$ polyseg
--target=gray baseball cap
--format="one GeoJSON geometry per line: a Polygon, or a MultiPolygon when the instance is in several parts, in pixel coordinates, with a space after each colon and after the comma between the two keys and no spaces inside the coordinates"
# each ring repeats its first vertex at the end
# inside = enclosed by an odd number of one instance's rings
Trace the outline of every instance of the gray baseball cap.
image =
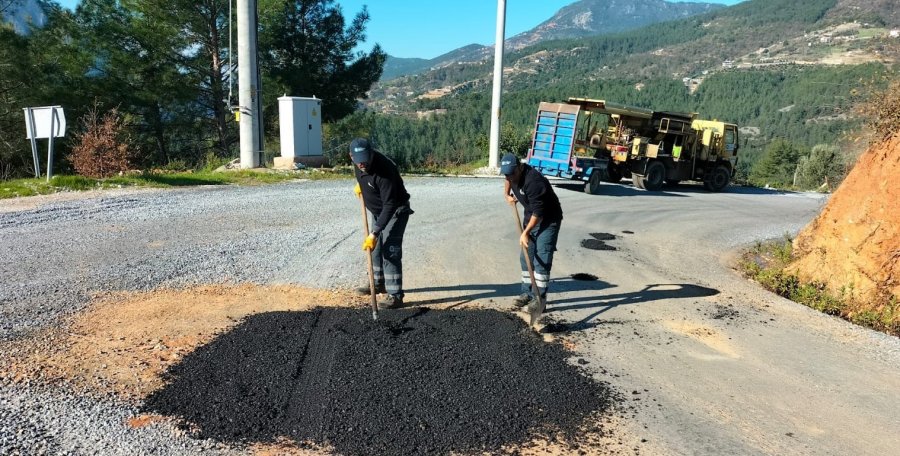
{"type": "Polygon", "coordinates": [[[515,154],[507,153],[501,158],[500,165],[500,173],[504,175],[510,175],[514,173],[516,169],[520,162],[519,158],[515,154]]]}
{"type": "Polygon", "coordinates": [[[350,145],[350,152],[352,160],[354,164],[365,163],[371,162],[373,153],[373,149],[369,141],[364,138],[355,138],[350,145]]]}

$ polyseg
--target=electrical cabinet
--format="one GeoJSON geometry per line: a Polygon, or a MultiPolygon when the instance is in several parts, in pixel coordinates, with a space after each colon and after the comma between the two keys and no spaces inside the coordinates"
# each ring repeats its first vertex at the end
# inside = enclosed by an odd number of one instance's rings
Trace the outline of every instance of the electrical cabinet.
{"type": "Polygon", "coordinates": [[[323,153],[322,148],[322,142],[321,99],[314,98],[284,96],[278,99],[279,104],[280,144],[282,158],[290,158],[321,157],[323,153]]]}

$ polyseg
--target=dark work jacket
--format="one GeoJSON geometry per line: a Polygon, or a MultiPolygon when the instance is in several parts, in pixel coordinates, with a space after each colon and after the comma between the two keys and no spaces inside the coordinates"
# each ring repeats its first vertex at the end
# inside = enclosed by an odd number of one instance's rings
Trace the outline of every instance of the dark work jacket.
{"type": "Polygon", "coordinates": [[[372,159],[366,173],[362,172],[359,168],[355,168],[355,176],[361,188],[365,206],[376,218],[371,232],[377,235],[382,231],[396,211],[400,208],[408,206],[410,198],[396,164],[380,152],[374,150],[372,159]]]}
{"type": "Polygon", "coordinates": [[[559,200],[547,178],[529,165],[523,163],[523,171],[518,183],[512,183],[511,188],[515,197],[524,206],[524,215],[523,226],[527,226],[532,215],[542,218],[541,225],[560,221],[564,218],[559,200]]]}

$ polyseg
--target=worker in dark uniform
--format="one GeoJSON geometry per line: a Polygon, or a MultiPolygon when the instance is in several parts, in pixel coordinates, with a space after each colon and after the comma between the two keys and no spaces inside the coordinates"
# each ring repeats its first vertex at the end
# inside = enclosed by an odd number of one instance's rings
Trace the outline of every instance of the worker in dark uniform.
{"type": "MultiPolygon", "coordinates": [[[[352,141],[350,147],[350,156],[355,166],[355,175],[357,182],[354,193],[363,198],[365,206],[374,219],[369,235],[364,241],[362,249],[372,251],[375,288],[377,293],[387,293],[386,297],[378,304],[382,307],[393,308],[402,306],[404,295],[402,284],[402,241],[409,217],[413,212],[409,205],[410,196],[405,187],[396,164],[383,154],[373,148],[366,138],[357,138],[352,141]]],[[[360,289],[365,294],[371,293],[368,286],[360,289]]]]}
{"type": "MultiPolygon", "coordinates": [[[[504,194],[509,204],[515,206],[516,202],[521,203],[524,209],[523,231],[518,242],[526,248],[534,270],[535,279],[542,300],[545,300],[549,284],[553,258],[563,214],[559,200],[547,178],[527,164],[522,164],[515,154],[505,154],[501,160],[500,172],[505,176],[504,194]]],[[[516,307],[536,305],[524,253],[520,257],[522,279],[521,294],[513,301],[516,307]]]]}

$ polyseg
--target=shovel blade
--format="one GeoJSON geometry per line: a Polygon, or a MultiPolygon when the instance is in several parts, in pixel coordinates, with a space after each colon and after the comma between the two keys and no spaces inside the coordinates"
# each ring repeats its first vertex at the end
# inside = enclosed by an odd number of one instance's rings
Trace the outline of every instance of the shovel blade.
{"type": "Polygon", "coordinates": [[[530,326],[534,326],[538,321],[545,309],[545,304],[544,300],[539,297],[536,297],[536,302],[528,306],[528,310],[530,315],[530,326]]]}

